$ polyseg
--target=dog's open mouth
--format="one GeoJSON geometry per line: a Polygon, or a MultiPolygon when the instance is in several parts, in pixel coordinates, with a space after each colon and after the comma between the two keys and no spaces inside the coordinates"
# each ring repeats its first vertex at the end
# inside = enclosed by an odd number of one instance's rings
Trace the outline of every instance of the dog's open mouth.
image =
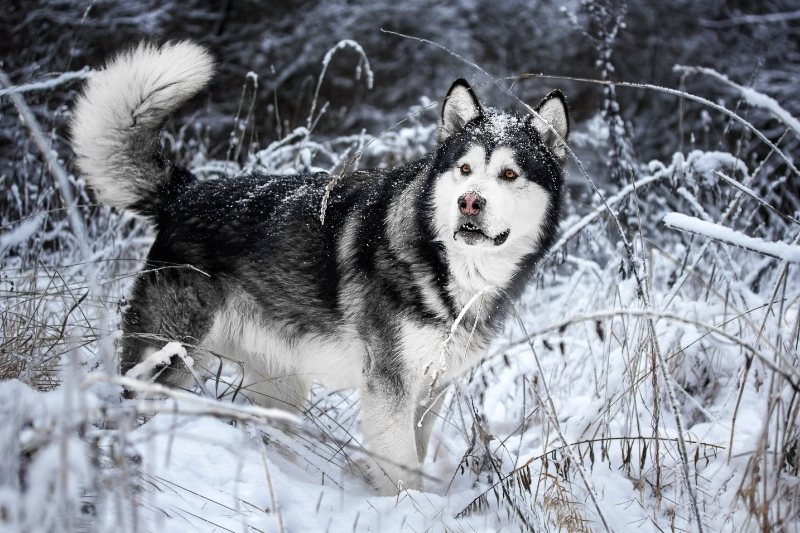
{"type": "Polygon", "coordinates": [[[493,237],[488,235],[478,226],[471,222],[466,222],[453,234],[454,240],[461,240],[468,245],[499,246],[503,244],[508,238],[511,230],[509,228],[493,237]]]}

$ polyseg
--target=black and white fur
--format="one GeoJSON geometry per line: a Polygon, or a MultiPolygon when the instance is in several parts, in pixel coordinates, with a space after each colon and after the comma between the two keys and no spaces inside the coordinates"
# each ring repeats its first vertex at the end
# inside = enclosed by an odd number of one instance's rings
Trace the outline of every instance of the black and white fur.
{"type": "MultiPolygon", "coordinates": [[[[129,371],[169,339],[235,357],[251,370],[253,383],[244,383],[257,402],[284,406],[301,404],[314,379],[332,387],[352,387],[361,390],[363,431],[373,483],[386,495],[401,487],[421,489],[419,470],[435,415],[419,418],[438,390],[476,362],[499,329],[511,298],[517,297],[557,234],[568,126],[566,102],[558,91],[546,96],[534,114],[522,116],[483,108],[465,80],[456,80],[444,100],[438,146],[425,157],[396,168],[361,171],[342,177],[331,192],[323,225],[318,212],[331,176],[322,173],[287,176],[252,174],[223,179],[199,180],[187,170],[163,159],[159,149],[159,131],[167,115],[204,87],[213,74],[213,60],[204,48],[186,41],[159,47],[145,44],[118,56],[92,76],[75,109],[71,135],[80,168],[102,202],[147,216],[157,231],[144,271],[138,276],[124,321],[121,372],[129,371]],[[195,268],[162,268],[188,264],[195,268]]],[[[175,358],[159,379],[180,383],[183,363],[175,358]]]]}

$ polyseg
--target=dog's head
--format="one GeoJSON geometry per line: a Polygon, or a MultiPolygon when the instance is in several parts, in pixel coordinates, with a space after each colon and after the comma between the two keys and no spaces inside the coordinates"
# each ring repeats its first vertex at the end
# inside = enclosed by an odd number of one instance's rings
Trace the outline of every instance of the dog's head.
{"type": "Polygon", "coordinates": [[[443,105],[439,135],[439,144],[433,166],[434,178],[432,199],[433,223],[437,237],[446,244],[449,251],[470,257],[495,256],[518,259],[549,247],[556,231],[569,124],[566,100],[560,92],[553,91],[539,104],[534,113],[524,116],[483,108],[467,82],[459,79],[450,88],[443,105]]]}

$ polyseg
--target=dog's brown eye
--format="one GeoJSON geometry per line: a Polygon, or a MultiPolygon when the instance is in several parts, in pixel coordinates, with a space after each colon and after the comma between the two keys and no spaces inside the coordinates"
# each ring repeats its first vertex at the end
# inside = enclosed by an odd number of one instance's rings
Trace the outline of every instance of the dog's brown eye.
{"type": "Polygon", "coordinates": [[[462,174],[466,175],[471,173],[471,168],[469,164],[465,163],[461,165],[460,170],[462,174]]]}
{"type": "Polygon", "coordinates": [[[514,171],[510,169],[506,169],[503,174],[504,178],[508,180],[512,180],[518,177],[518,174],[514,171]]]}

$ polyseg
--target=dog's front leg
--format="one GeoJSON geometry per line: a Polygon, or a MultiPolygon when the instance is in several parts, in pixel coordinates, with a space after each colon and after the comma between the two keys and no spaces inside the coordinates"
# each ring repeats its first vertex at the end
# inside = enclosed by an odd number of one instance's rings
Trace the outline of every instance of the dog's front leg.
{"type": "Polygon", "coordinates": [[[431,398],[424,398],[419,403],[416,409],[414,423],[416,438],[416,446],[420,463],[424,462],[426,456],[431,434],[434,426],[437,420],[440,416],[441,409],[444,402],[445,394],[444,389],[440,389],[440,391],[431,398]]]}
{"type": "Polygon", "coordinates": [[[422,486],[420,477],[414,426],[414,418],[416,403],[413,395],[392,391],[378,383],[368,381],[362,393],[361,407],[363,431],[367,450],[371,456],[369,466],[371,480],[383,495],[396,495],[399,489],[412,489],[421,490],[422,486]]]}

